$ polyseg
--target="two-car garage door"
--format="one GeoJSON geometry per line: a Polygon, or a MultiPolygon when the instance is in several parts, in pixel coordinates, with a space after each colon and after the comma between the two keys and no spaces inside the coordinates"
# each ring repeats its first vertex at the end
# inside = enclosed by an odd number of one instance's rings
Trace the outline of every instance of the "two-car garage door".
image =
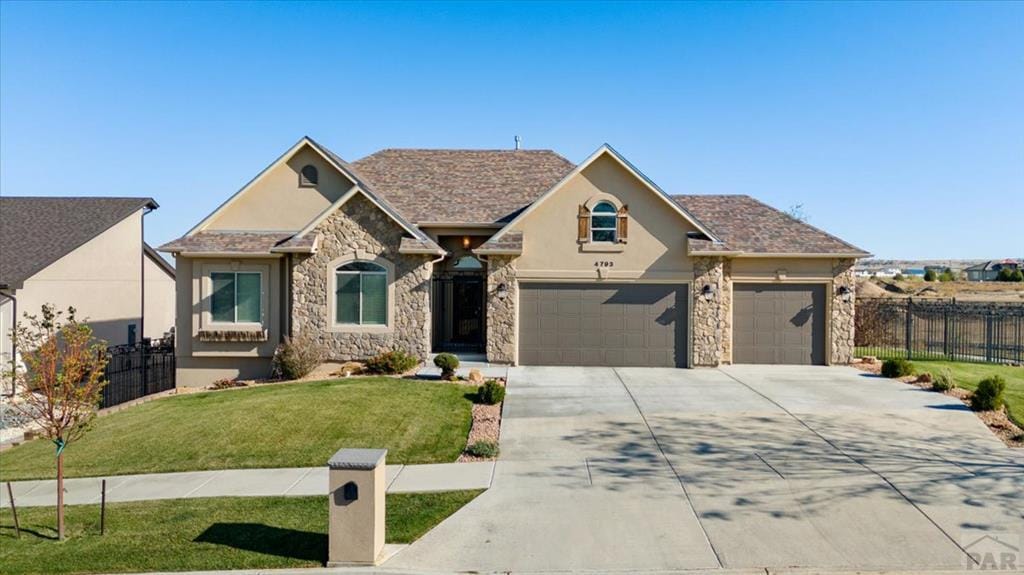
{"type": "Polygon", "coordinates": [[[686,285],[656,284],[587,284],[521,283],[519,300],[519,362],[524,365],[637,366],[686,367],[687,361],[688,289],[686,285]]]}

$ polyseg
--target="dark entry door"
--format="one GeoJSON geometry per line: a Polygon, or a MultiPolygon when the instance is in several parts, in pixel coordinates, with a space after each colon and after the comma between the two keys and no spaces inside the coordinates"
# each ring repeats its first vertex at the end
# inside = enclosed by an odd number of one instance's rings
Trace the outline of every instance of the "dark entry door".
{"type": "Polygon", "coordinates": [[[486,301],[485,278],[481,273],[453,275],[435,278],[433,282],[433,345],[435,351],[462,352],[480,353],[484,351],[485,333],[485,305],[486,301]]]}

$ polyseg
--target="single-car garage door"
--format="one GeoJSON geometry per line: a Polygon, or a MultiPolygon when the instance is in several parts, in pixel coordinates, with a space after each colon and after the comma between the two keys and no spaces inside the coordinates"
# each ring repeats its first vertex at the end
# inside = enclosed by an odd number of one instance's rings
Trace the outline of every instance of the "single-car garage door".
{"type": "Polygon", "coordinates": [[[687,362],[686,354],[688,306],[688,288],[684,285],[654,284],[555,284],[521,283],[519,300],[519,364],[526,365],[640,366],[685,367],[687,362]]]}
{"type": "Polygon", "coordinates": [[[825,364],[825,289],[823,285],[785,284],[738,284],[733,285],[733,363],[783,364],[825,364]]]}

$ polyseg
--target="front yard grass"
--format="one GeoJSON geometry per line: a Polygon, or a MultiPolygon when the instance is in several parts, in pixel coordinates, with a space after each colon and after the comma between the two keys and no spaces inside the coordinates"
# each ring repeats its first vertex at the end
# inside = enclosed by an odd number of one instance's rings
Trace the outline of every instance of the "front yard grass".
{"type": "MultiPolygon", "coordinates": [[[[99,535],[99,505],[67,506],[67,540],[60,542],[56,540],[54,507],[18,509],[21,537],[16,540],[10,510],[5,507],[0,516],[0,570],[6,574],[66,574],[127,572],[318,567],[326,563],[328,508],[326,496],[306,497],[217,498],[116,503],[107,505],[106,535],[99,535]]],[[[387,495],[386,536],[387,543],[410,543],[480,494],[480,490],[440,493],[387,495]]]]}
{"type": "MultiPolygon", "coordinates": [[[[465,447],[471,420],[472,400],[465,398],[466,388],[458,385],[381,377],[260,386],[254,388],[176,396],[160,399],[95,419],[85,436],[64,450],[66,477],[74,477],[219,469],[322,466],[341,447],[387,448],[387,463],[427,463],[454,462],[465,447]]],[[[55,475],[54,445],[46,439],[37,439],[0,453],[0,481],[51,478],[55,475]]]]}
{"type": "Polygon", "coordinates": [[[952,375],[957,386],[973,392],[981,380],[992,375],[1000,375],[1006,380],[1007,385],[1004,397],[1009,417],[1020,427],[1024,427],[1024,367],[1004,365],[944,361],[946,360],[912,360],[916,373],[929,372],[936,376],[942,369],[948,369],[952,375]]]}

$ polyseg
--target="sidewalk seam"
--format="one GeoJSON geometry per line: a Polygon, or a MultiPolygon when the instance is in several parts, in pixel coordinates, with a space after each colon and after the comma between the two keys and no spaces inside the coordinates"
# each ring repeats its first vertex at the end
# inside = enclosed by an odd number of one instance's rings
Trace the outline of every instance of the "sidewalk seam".
{"type": "Polygon", "coordinates": [[[282,492],[282,496],[286,495],[300,482],[304,479],[317,468],[309,467],[311,468],[306,468],[305,472],[284,490],[282,492]]]}
{"type": "Polygon", "coordinates": [[[218,476],[223,473],[223,470],[212,473],[210,477],[199,485],[182,496],[181,498],[191,498],[194,493],[209,483],[218,476]]]}

